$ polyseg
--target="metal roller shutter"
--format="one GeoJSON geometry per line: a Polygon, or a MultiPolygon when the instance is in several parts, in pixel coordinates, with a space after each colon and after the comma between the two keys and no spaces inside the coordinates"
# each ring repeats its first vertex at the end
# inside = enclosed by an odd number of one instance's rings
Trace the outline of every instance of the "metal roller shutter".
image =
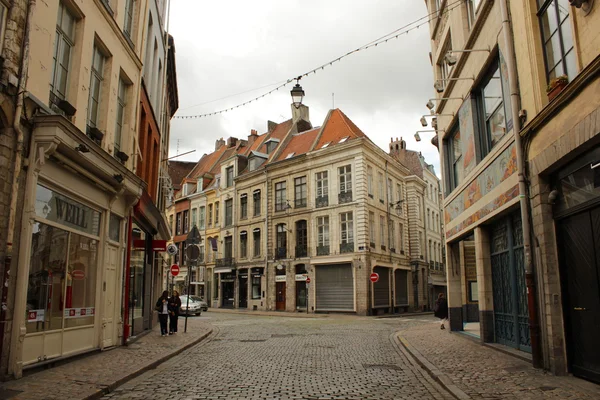
{"type": "Polygon", "coordinates": [[[395,306],[403,306],[408,305],[408,271],[404,270],[395,270],[395,306]]]}
{"type": "Polygon", "coordinates": [[[354,290],[352,269],[350,264],[341,264],[337,265],[320,265],[315,268],[316,272],[315,282],[316,286],[316,309],[319,311],[354,311],[354,290]]]}
{"type": "Polygon", "coordinates": [[[389,268],[381,267],[375,267],[374,270],[375,273],[379,274],[379,281],[373,284],[374,296],[374,307],[390,307],[390,292],[391,290],[390,285],[389,268]]]}

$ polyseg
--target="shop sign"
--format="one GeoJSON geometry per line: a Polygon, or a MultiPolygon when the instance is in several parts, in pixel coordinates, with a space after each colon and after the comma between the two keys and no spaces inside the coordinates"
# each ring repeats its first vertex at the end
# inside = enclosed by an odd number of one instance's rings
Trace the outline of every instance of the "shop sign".
{"type": "Polygon", "coordinates": [[[262,269],[260,268],[253,268],[251,271],[251,275],[254,276],[262,276],[262,269]]]}
{"type": "Polygon", "coordinates": [[[245,274],[241,274],[240,273],[239,278],[243,279],[247,279],[248,278],[248,274],[246,272],[245,274]]]}
{"type": "Polygon", "coordinates": [[[87,308],[65,308],[64,311],[64,318],[79,318],[83,317],[94,316],[95,314],[95,309],[94,307],[91,307],[87,308]]]}
{"type": "Polygon", "coordinates": [[[146,240],[144,239],[134,239],[132,249],[135,250],[145,250],[146,246],[146,240]]]}
{"type": "Polygon", "coordinates": [[[85,271],[81,270],[73,270],[71,274],[72,278],[75,280],[83,280],[85,277],[85,271]]]}
{"type": "Polygon", "coordinates": [[[152,250],[155,251],[166,251],[167,249],[167,241],[165,240],[153,240],[152,243],[152,250]]]}
{"type": "Polygon", "coordinates": [[[295,281],[306,281],[308,277],[306,274],[296,274],[295,277],[295,281]]]}
{"type": "Polygon", "coordinates": [[[278,282],[286,282],[286,275],[276,275],[275,277],[275,281],[278,282]]]}
{"type": "Polygon", "coordinates": [[[27,312],[28,316],[28,322],[39,322],[44,321],[45,311],[44,309],[39,309],[37,310],[30,310],[27,312]]]}
{"type": "Polygon", "coordinates": [[[100,227],[100,212],[94,210],[76,201],[59,194],[38,184],[36,192],[36,203],[35,207],[36,215],[51,221],[56,222],[83,232],[95,235],[99,235],[100,227]]]}

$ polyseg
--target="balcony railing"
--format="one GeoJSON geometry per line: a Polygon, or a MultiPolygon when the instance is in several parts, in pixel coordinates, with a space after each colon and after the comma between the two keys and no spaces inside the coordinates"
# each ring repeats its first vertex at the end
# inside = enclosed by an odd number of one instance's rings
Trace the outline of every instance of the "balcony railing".
{"type": "Polygon", "coordinates": [[[294,204],[294,208],[303,208],[307,206],[307,200],[306,198],[303,198],[299,199],[295,199],[294,204]]]}
{"type": "Polygon", "coordinates": [[[324,207],[328,206],[328,196],[321,196],[315,198],[315,207],[317,208],[324,207]]]}
{"type": "Polygon", "coordinates": [[[305,257],[309,256],[308,255],[308,249],[306,245],[300,245],[295,247],[295,254],[296,258],[305,257]]]}
{"type": "Polygon", "coordinates": [[[338,194],[338,198],[339,204],[348,203],[348,202],[352,202],[352,191],[348,191],[346,192],[342,192],[338,194]]]}
{"type": "Polygon", "coordinates": [[[340,246],[340,253],[349,253],[354,252],[354,242],[349,242],[347,243],[341,243],[340,246]]]}
{"type": "Polygon", "coordinates": [[[279,248],[275,248],[275,259],[283,259],[287,258],[287,248],[285,247],[281,247],[279,248]]]}
{"type": "Polygon", "coordinates": [[[330,254],[330,247],[329,245],[323,246],[317,246],[316,253],[317,251],[317,256],[325,256],[330,254]]]}
{"type": "Polygon", "coordinates": [[[216,259],[215,263],[215,267],[234,267],[235,265],[235,259],[233,258],[223,258],[219,259],[216,259]]]}

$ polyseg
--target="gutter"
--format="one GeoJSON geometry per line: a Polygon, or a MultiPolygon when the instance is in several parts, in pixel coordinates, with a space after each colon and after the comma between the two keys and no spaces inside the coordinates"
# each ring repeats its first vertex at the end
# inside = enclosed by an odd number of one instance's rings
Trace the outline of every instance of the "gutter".
{"type": "Polygon", "coordinates": [[[534,276],[534,267],[531,254],[531,228],[527,186],[525,181],[523,148],[520,131],[521,127],[521,120],[519,116],[520,98],[517,76],[516,59],[514,45],[514,36],[510,20],[507,0],[500,0],[500,6],[502,22],[502,30],[507,51],[506,60],[510,89],[512,111],[513,127],[517,160],[519,195],[523,234],[525,274],[527,291],[530,336],[531,340],[533,365],[536,368],[542,368],[543,362],[540,341],[540,331],[537,312],[537,297],[534,276]]]}

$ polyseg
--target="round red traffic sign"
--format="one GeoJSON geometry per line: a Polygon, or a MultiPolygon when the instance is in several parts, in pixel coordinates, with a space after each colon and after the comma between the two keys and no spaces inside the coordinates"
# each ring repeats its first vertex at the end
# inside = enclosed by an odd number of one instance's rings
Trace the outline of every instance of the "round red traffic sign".
{"type": "Polygon", "coordinates": [[[370,276],[371,283],[372,282],[374,283],[378,282],[379,278],[379,274],[377,273],[372,273],[370,276]]]}
{"type": "Polygon", "coordinates": [[[83,280],[85,277],[85,271],[83,270],[73,270],[72,273],[72,278],[75,280],[83,280]]]}
{"type": "Polygon", "coordinates": [[[307,277],[306,279],[306,283],[310,283],[311,279],[310,281],[310,277],[307,277]]]}
{"type": "Polygon", "coordinates": [[[177,264],[173,264],[170,269],[171,273],[173,276],[177,276],[179,274],[180,270],[179,266],[177,264]]]}

